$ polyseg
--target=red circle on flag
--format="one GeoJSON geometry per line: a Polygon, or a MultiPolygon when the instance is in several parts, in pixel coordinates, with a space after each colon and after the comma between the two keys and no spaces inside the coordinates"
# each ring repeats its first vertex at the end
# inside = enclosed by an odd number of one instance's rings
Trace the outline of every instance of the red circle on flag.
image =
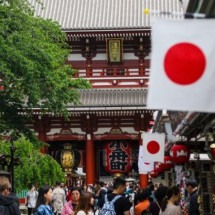
{"type": "Polygon", "coordinates": [[[147,149],[149,153],[154,154],[158,153],[160,149],[160,146],[158,142],[154,141],[150,141],[149,143],[148,141],[147,148],[147,149]]]}
{"type": "Polygon", "coordinates": [[[206,58],[202,50],[197,46],[193,44],[189,43],[179,43],[177,44],[172,46],[167,52],[164,59],[164,69],[168,78],[174,82],[175,83],[182,85],[187,85],[192,84],[199,80],[203,74],[205,70],[206,64],[206,58]]]}

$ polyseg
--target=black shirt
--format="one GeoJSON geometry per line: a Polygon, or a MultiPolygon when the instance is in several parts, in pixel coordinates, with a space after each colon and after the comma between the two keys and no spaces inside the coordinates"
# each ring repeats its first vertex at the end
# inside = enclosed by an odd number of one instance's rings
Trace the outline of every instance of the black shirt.
{"type": "MultiPolygon", "coordinates": [[[[115,210],[117,215],[123,215],[125,211],[129,211],[131,206],[131,204],[128,199],[122,196],[119,199],[118,198],[114,204],[115,210]]],[[[110,201],[114,199],[115,196],[116,198],[117,194],[113,193],[109,193],[111,194],[108,194],[107,199],[108,197],[108,201],[110,201]]]]}

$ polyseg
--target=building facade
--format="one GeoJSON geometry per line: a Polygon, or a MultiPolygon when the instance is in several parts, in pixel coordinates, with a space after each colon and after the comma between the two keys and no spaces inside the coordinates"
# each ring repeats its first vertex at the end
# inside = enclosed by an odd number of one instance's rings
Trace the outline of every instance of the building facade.
{"type": "MultiPolygon", "coordinates": [[[[141,140],[141,132],[152,128],[154,110],[147,109],[146,104],[147,89],[148,85],[151,43],[151,26],[153,19],[162,18],[181,19],[183,10],[181,2],[177,0],[122,0],[115,1],[103,0],[54,0],[44,0],[42,5],[33,0],[29,1],[35,8],[35,16],[39,16],[56,21],[61,25],[63,31],[67,34],[68,42],[71,48],[71,53],[66,63],[78,71],[72,78],[84,78],[91,83],[93,89],[80,90],[80,96],[81,106],[67,106],[71,116],[67,120],[60,116],[46,115],[41,117],[40,110],[35,110],[33,122],[27,125],[37,133],[39,139],[50,144],[47,152],[62,163],[69,176],[74,174],[73,170],[81,167],[86,174],[86,183],[90,184],[103,177],[109,177],[113,174],[120,173],[134,177],[138,175],[137,162],[138,151],[141,140]],[[73,168],[66,162],[67,158],[69,163],[73,160],[73,168]],[[120,165],[113,164],[116,159],[120,161],[120,165]],[[66,150],[67,156],[61,157],[66,150]],[[68,154],[72,148],[72,157],[68,154]]],[[[140,175],[140,183],[147,183],[147,175],[140,175]]]]}

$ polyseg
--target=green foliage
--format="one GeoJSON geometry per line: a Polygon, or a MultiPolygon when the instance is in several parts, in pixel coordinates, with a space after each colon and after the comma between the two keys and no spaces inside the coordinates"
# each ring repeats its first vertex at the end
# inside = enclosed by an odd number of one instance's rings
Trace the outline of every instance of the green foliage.
{"type": "MultiPolygon", "coordinates": [[[[20,164],[15,167],[15,186],[16,192],[27,188],[28,184],[33,183],[37,184],[39,186],[46,184],[53,185],[58,181],[65,182],[65,176],[63,171],[61,167],[56,160],[55,160],[50,156],[46,154],[42,154],[29,140],[22,136],[18,140],[14,141],[14,145],[16,148],[15,153],[15,157],[20,157],[20,164]]],[[[10,149],[11,143],[4,141],[0,141],[0,150],[2,154],[10,155],[10,149]]]]}
{"type": "Polygon", "coordinates": [[[66,36],[57,23],[50,20],[45,20],[41,18],[33,16],[33,11],[28,4],[26,0],[9,0],[7,1],[0,1],[0,84],[4,89],[0,91],[0,132],[8,128],[22,129],[26,121],[32,112],[32,108],[41,108],[43,113],[50,112],[57,114],[62,114],[67,115],[66,108],[68,104],[79,104],[79,95],[76,89],[81,88],[90,88],[89,82],[80,79],[76,80],[72,79],[72,76],[75,71],[69,66],[64,64],[69,54],[69,47],[66,41],[66,36]],[[20,115],[20,112],[28,112],[28,115],[20,115]]]}

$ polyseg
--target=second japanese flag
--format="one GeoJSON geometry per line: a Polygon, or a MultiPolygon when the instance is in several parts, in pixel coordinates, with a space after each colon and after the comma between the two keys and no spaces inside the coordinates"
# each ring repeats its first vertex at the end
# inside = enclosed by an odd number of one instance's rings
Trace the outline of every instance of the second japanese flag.
{"type": "Polygon", "coordinates": [[[151,67],[148,98],[147,103],[148,108],[155,109],[162,109],[188,111],[211,112],[215,112],[215,86],[214,82],[215,78],[215,62],[214,58],[215,54],[215,27],[215,19],[198,19],[190,20],[185,20],[178,21],[168,20],[157,20],[152,26],[152,46],[151,67]]]}
{"type": "Polygon", "coordinates": [[[142,152],[143,160],[149,162],[164,162],[164,157],[165,139],[165,134],[153,133],[148,133],[144,132],[142,133],[143,145],[142,152]]]}

